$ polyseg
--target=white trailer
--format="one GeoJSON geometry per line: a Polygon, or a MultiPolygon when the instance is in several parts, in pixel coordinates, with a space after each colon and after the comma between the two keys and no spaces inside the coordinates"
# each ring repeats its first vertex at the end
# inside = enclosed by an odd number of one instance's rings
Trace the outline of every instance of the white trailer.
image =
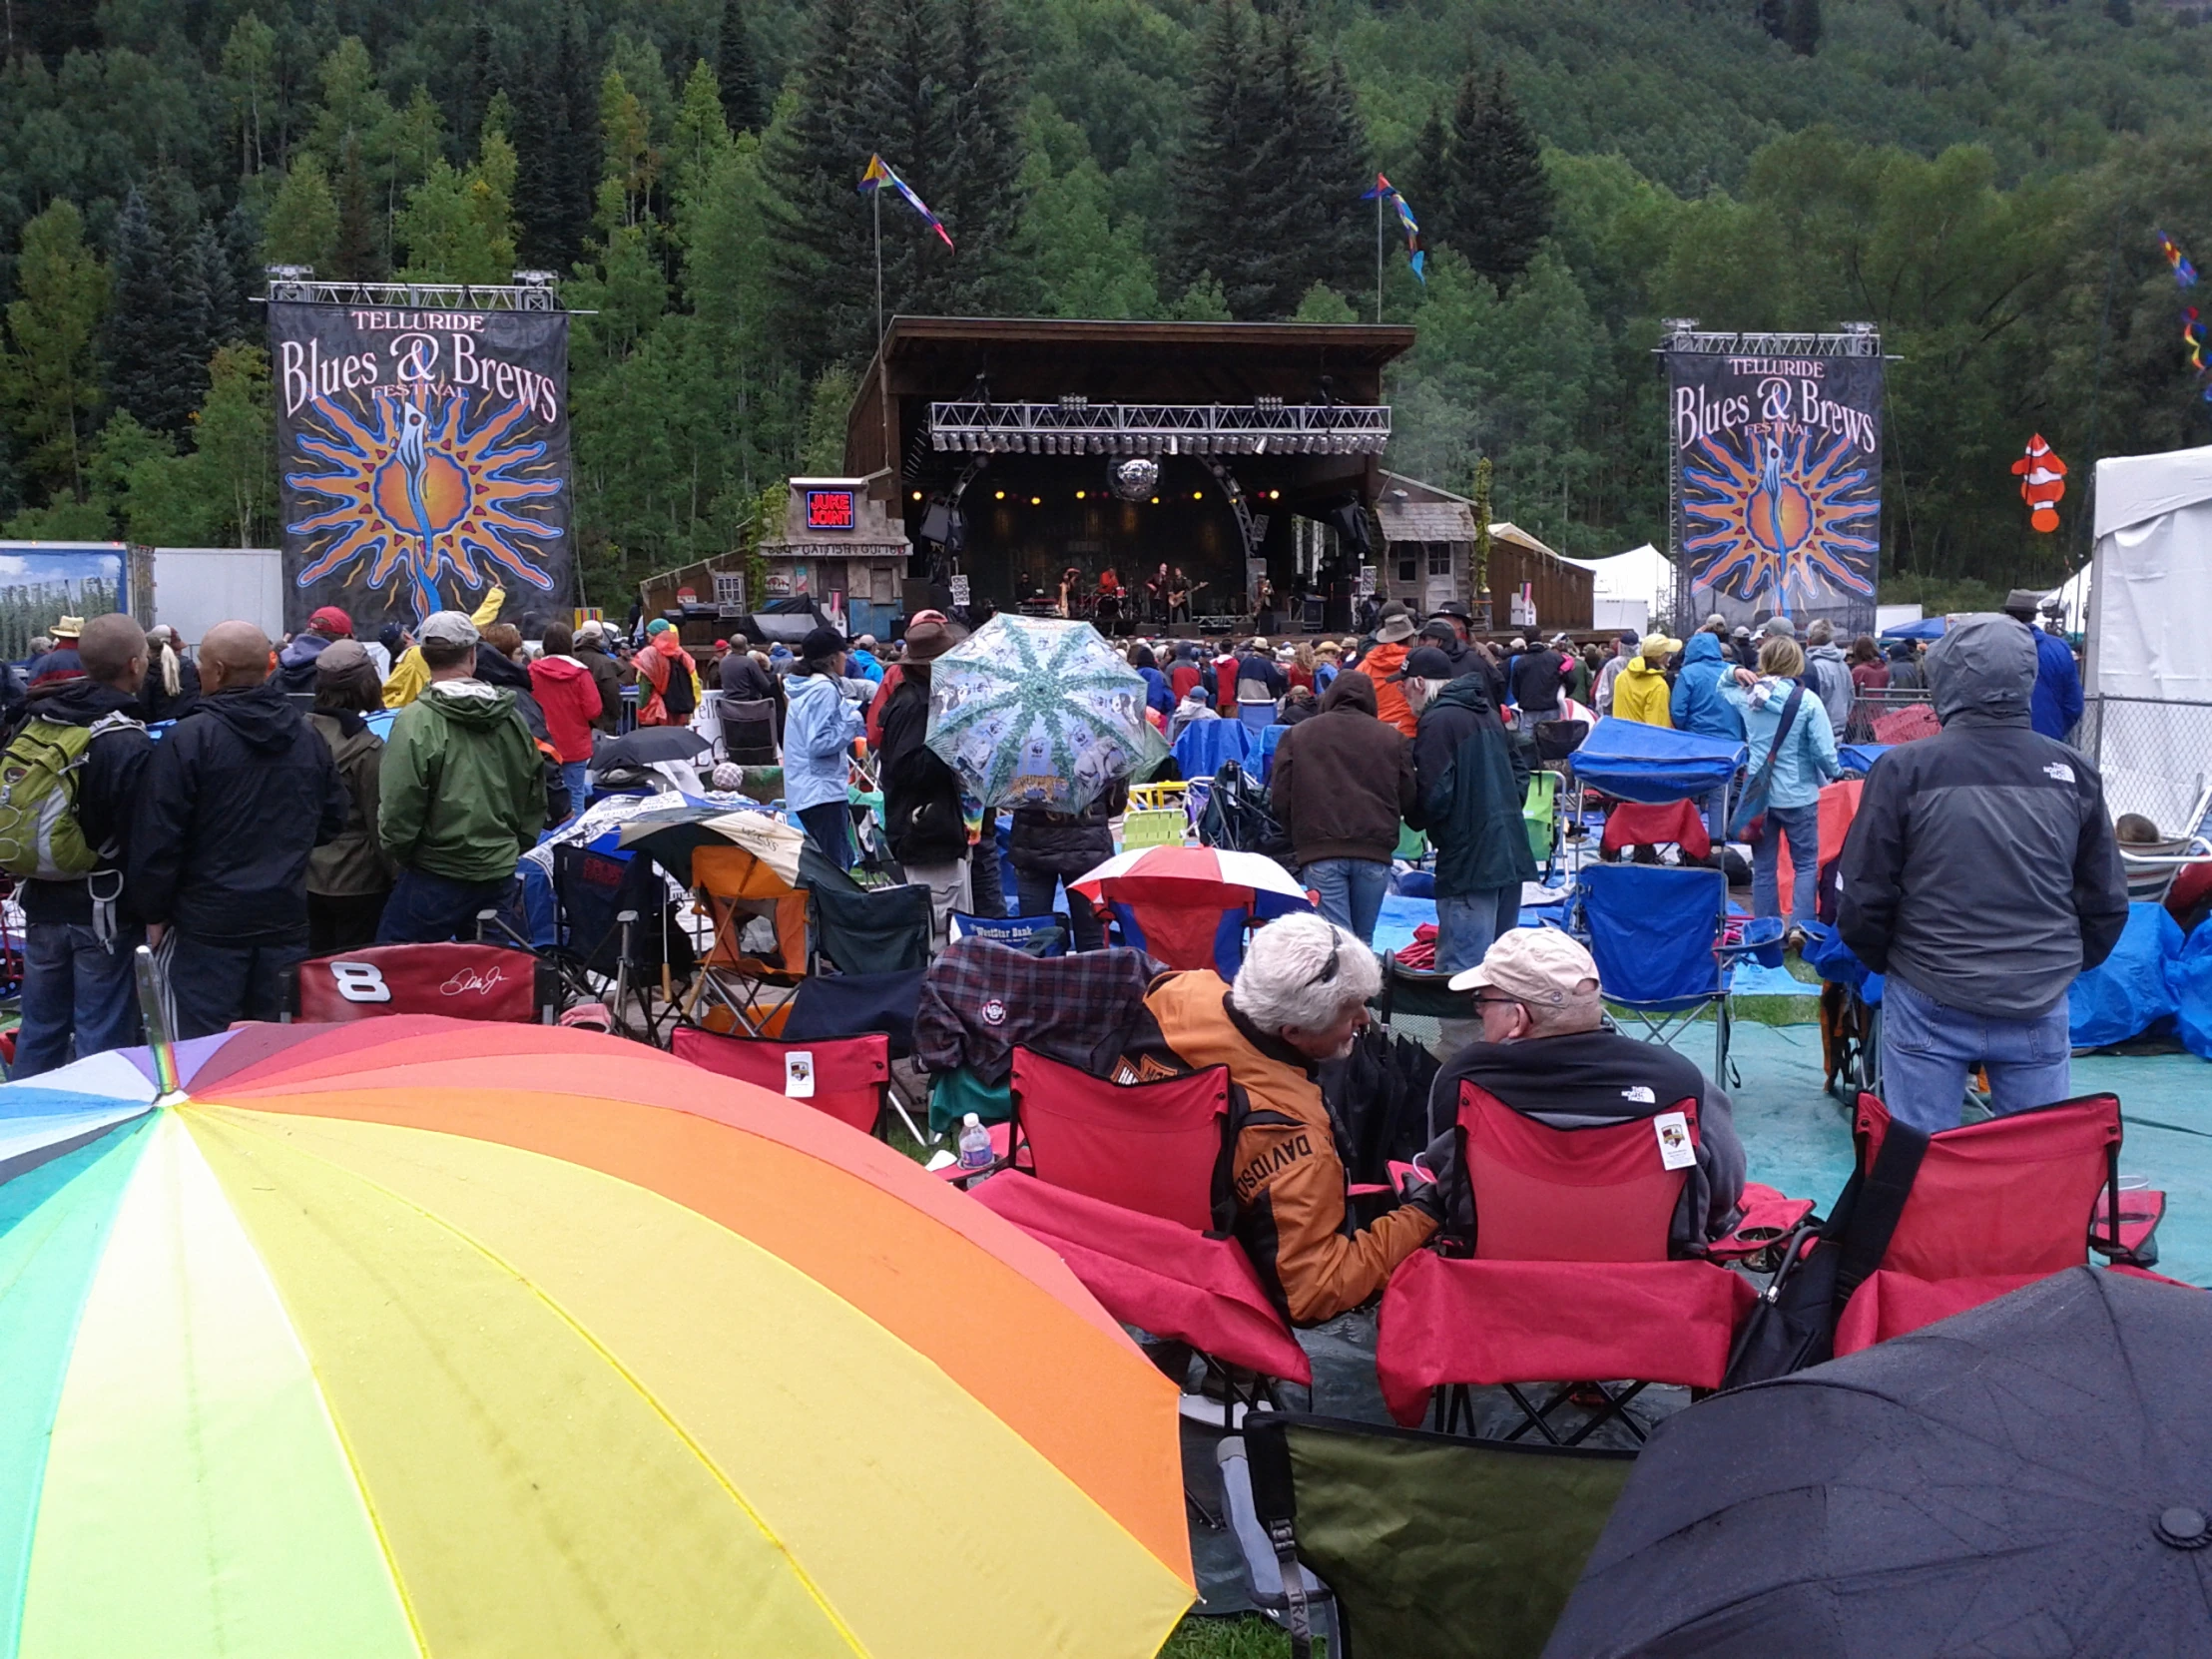
{"type": "Polygon", "coordinates": [[[195,647],[211,627],[228,619],[252,622],[275,640],[282,637],[284,615],[281,553],[276,548],[155,548],[153,554],[151,613],[153,622],[170,625],[184,644],[195,647]]]}

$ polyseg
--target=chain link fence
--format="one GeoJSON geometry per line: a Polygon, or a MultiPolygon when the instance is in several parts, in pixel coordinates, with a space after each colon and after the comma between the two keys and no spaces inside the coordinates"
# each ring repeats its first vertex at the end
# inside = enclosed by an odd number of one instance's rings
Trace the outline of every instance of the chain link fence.
{"type": "Polygon", "coordinates": [[[2151,820],[2165,837],[2184,837],[2200,831],[2206,813],[2206,793],[2212,785],[2212,703],[2108,697],[2088,698],[2082,720],[2073,736],[2074,745],[2096,762],[2103,780],[2108,809],[2114,817],[2133,812],[2151,820]]]}

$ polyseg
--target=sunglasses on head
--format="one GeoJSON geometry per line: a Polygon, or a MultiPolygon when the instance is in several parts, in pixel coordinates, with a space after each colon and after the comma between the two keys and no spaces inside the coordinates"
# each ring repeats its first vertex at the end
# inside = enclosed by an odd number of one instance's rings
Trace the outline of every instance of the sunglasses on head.
{"type": "Polygon", "coordinates": [[[1335,979],[1339,971],[1341,956],[1341,937],[1336,928],[1332,927],[1330,952],[1327,960],[1318,973],[1307,982],[1309,986],[1327,983],[1335,979]]]}

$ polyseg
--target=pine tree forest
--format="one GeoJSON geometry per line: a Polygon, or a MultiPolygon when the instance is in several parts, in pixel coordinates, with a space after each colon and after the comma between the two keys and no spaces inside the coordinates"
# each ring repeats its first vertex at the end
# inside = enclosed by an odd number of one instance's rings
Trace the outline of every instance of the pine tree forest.
{"type": "Polygon", "coordinates": [[[2153,232],[2212,260],[2212,5],[2085,0],[0,0],[0,534],[270,546],[278,532],[260,293],[271,263],[338,277],[502,281],[517,268],[559,272],[570,306],[578,526],[586,584],[611,604],[637,575],[741,545],[765,489],[790,471],[839,466],[844,409],[874,341],[866,158],[878,151],[945,221],[952,251],[893,196],[882,201],[884,279],[892,312],[1411,322],[1419,341],[1391,372],[1393,468],[1464,491],[1482,467],[1496,511],[1577,556],[1665,540],[1664,396],[1653,350],[1669,317],[1725,328],[1879,323],[1889,352],[1884,597],[1944,599],[2061,574],[2087,552],[2085,513],[2050,538],[2029,533],[2008,464],[2040,430],[2084,481],[2094,457],[2212,441],[2212,401],[2180,335],[2175,287],[2153,232]],[[1378,295],[1376,205],[1360,199],[1382,170],[1421,218],[1428,279],[1416,281],[1392,222],[1378,295]]]}

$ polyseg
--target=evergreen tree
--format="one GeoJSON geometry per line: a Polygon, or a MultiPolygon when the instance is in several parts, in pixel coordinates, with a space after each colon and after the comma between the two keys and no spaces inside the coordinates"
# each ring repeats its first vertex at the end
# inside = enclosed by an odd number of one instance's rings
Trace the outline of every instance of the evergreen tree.
{"type": "Polygon", "coordinates": [[[217,345],[238,339],[242,333],[243,289],[222,234],[214,223],[204,221],[197,230],[190,255],[204,306],[207,349],[211,355],[217,345]]]}
{"type": "Polygon", "coordinates": [[[1413,152],[1404,168],[1392,178],[1421,224],[1424,236],[1433,243],[1441,226],[1437,218],[1449,179],[1449,136],[1441,105],[1432,105],[1415,141],[1413,152]]]}
{"type": "Polygon", "coordinates": [[[230,276],[231,312],[217,317],[218,336],[227,341],[248,339],[260,335],[262,321],[261,308],[253,302],[265,284],[261,259],[262,227],[251,202],[243,195],[221,222],[220,252],[230,276]]]}
{"type": "MultiPolygon", "coordinates": [[[[763,154],[774,233],[771,245],[783,327],[801,371],[811,373],[831,359],[865,357],[875,346],[874,288],[870,249],[870,203],[855,189],[871,152],[888,150],[895,140],[871,131],[855,92],[871,55],[872,16],[859,0],[818,0],[791,118],[773,122],[763,154]]],[[[895,199],[883,205],[887,268],[897,215],[907,210],[895,199]]]]}
{"type": "Polygon", "coordinates": [[[1823,29],[1820,0],[1788,0],[1784,37],[1791,50],[1800,56],[1812,56],[1817,51],[1823,29]]]}
{"type": "Polygon", "coordinates": [[[1755,0],[1754,11],[1756,19],[1764,30],[1775,40],[1785,39],[1787,0],[1755,0]]]}
{"type": "Polygon", "coordinates": [[[581,259],[590,230],[599,175],[596,111],[598,91],[589,73],[581,19],[568,19],[549,47],[541,44],[528,53],[521,82],[512,96],[515,110],[513,141],[519,163],[514,202],[521,225],[521,256],[529,266],[566,273],[581,259]]]}
{"type": "Polygon", "coordinates": [[[886,318],[898,314],[958,315],[958,244],[966,228],[948,209],[947,190],[954,169],[956,101],[951,45],[940,0],[874,0],[873,25],[879,49],[867,61],[855,112],[860,132],[946,225],[956,247],[951,249],[894,193],[883,193],[880,222],[886,318]]]}
{"type": "Polygon", "coordinates": [[[348,133],[340,140],[339,169],[334,194],[337,207],[336,235],[332,250],[333,276],[364,281],[381,278],[384,269],[380,256],[383,230],[370,191],[370,182],[359,135],[348,133]]]}
{"type": "Polygon", "coordinates": [[[1474,269],[1504,288],[1525,270],[1551,226],[1552,196],[1533,131],[1511,96],[1502,70],[1468,72],[1462,81],[1452,119],[1449,175],[1439,203],[1439,239],[1460,251],[1474,269]]]}
{"type": "Polygon", "coordinates": [[[82,218],[73,203],[61,198],[25,225],[14,274],[17,296],[6,308],[8,348],[5,373],[0,373],[0,405],[7,407],[15,433],[27,444],[26,468],[75,501],[83,495],[85,465],[91,451],[91,414],[101,399],[95,342],[108,297],[108,273],[85,245],[82,218]]]}
{"type": "Polygon", "coordinates": [[[753,50],[743,0],[726,0],[720,21],[715,72],[720,104],[729,128],[736,132],[761,132],[766,122],[766,105],[759,68],[753,50]]]}
{"type": "Polygon", "coordinates": [[[1186,291],[1217,291],[1232,316],[1245,319],[1265,315],[1275,289],[1274,269],[1280,250],[1264,245],[1252,206],[1270,193],[1261,165],[1269,136],[1249,12],[1241,0],[1217,0],[1206,36],[1186,136],[1172,166],[1168,272],[1170,287],[1186,291]]]}
{"type": "Polygon", "coordinates": [[[264,264],[307,266],[324,276],[335,275],[335,252],[338,234],[338,207],[320,159],[303,150],[296,154],[273,203],[263,230],[261,257],[264,264]]]}
{"type": "Polygon", "coordinates": [[[184,220],[167,200],[157,208],[141,190],[133,187],[118,218],[110,270],[114,299],[105,339],[109,397],[116,406],[130,410],[146,428],[176,436],[185,432],[207,389],[207,362],[214,345],[208,276],[200,267],[201,242],[214,240],[204,223],[184,220]]]}
{"type": "Polygon", "coordinates": [[[1024,210],[1022,109],[1027,99],[1019,67],[1001,43],[1009,31],[996,0],[952,0],[950,81],[953,90],[948,151],[936,173],[936,194],[925,198],[950,228],[958,253],[948,272],[951,314],[1022,314],[1034,308],[1037,287],[1017,247],[1024,210]]]}

